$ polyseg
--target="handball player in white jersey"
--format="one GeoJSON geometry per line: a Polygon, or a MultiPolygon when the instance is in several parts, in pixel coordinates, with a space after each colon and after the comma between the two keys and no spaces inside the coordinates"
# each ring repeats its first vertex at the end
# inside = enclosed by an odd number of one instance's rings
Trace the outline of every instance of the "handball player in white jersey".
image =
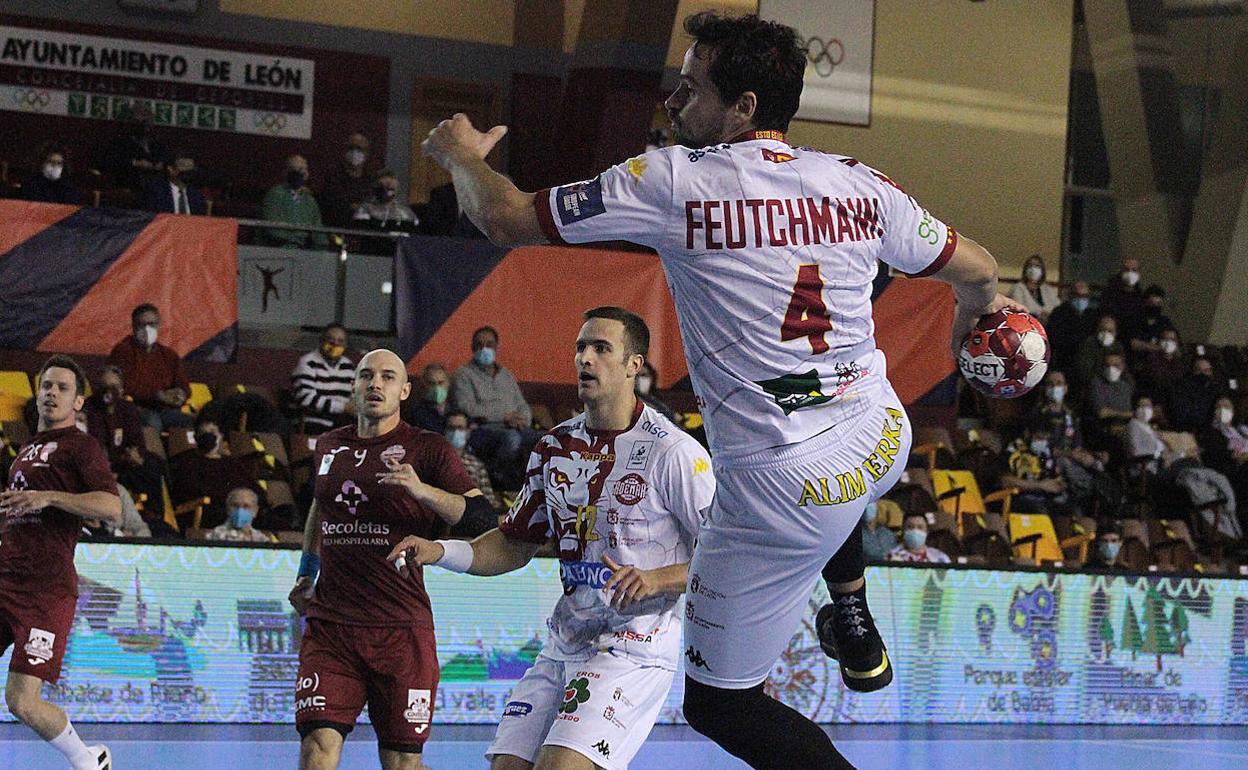
{"type": "Polygon", "coordinates": [[[644,742],[668,694],[682,649],[680,596],[687,584],[689,562],[702,518],[711,505],[715,486],[708,453],[692,438],[635,396],[634,381],[648,351],[649,332],[643,320],[622,308],[604,307],[588,311],[576,343],[578,394],[587,410],[547,432],[531,452],[524,487],[500,527],[470,542],[407,538],[392,550],[391,558],[403,557],[402,565],[431,564],[476,575],[498,575],[525,566],[542,543],[553,542],[558,550],[563,593],[548,620],[548,634],[539,657],[513,691],[503,711],[497,734],[487,751],[492,770],[624,770],[644,742]]]}
{"type": "Polygon", "coordinates": [[[911,425],[886,376],[885,356],[875,348],[870,297],[879,260],[910,276],[930,276],[952,283],[957,303],[952,338],[956,346],[982,314],[1019,305],[997,293],[997,264],[989,252],[943,223],[883,174],[852,158],[791,146],[784,135],[799,104],[806,58],[794,29],[752,16],[731,19],[708,12],[686,18],[684,28],[694,41],[684,57],[679,88],[665,102],[680,146],[657,149],[605,171],[593,179],[533,194],[521,192],[482,160],[507,130],[500,125],[482,134],[461,114],[437,126],[422,145],[451,174],[464,212],[498,245],[626,240],[654,248],[661,258],[678,314],[687,360],[714,457],[717,495],[691,564],[685,627],[686,671],[685,716],[693,727],[756,768],[851,768],[819,726],[765,694],[762,683],[797,628],[820,572],[828,583],[833,601],[819,612],[817,628],[824,651],[838,659],[844,683],[866,693],[891,682],[892,668],[867,606],[859,524],[864,506],[886,492],[901,475],[911,443],[911,425]]]}

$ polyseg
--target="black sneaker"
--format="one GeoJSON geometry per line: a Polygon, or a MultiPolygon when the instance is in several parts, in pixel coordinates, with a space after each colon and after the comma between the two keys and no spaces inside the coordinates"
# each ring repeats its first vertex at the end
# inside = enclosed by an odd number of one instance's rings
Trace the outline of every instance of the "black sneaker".
{"type": "Polygon", "coordinates": [[[864,602],[853,593],[838,596],[818,611],[816,618],[816,628],[821,648],[826,655],[838,661],[842,679],[846,687],[857,692],[874,692],[887,686],[893,680],[893,670],[882,639],[864,602]]]}

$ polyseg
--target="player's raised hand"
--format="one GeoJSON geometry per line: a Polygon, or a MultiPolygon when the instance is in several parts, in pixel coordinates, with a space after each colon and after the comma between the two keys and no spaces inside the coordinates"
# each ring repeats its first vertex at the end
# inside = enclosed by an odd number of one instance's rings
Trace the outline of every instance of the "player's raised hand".
{"type": "Polygon", "coordinates": [[[448,171],[458,160],[475,159],[484,159],[507,132],[507,126],[496,125],[487,132],[478,131],[464,113],[456,113],[451,119],[441,121],[421,144],[423,152],[448,171]]]}
{"type": "Polygon", "coordinates": [[[1009,297],[998,293],[991,303],[984,309],[967,308],[960,304],[956,308],[952,331],[951,347],[953,356],[957,360],[963,342],[973,329],[981,316],[991,314],[1003,309],[1008,309],[1018,312],[1027,312],[1026,307],[1009,297]]]}
{"type": "Polygon", "coordinates": [[[376,474],[379,484],[385,484],[402,486],[414,500],[422,500],[427,487],[410,464],[401,464],[391,458],[387,458],[385,462],[389,471],[376,474]]]}
{"type": "Polygon", "coordinates": [[[610,606],[618,611],[622,611],[637,603],[660,593],[659,585],[648,572],[633,565],[620,565],[604,552],[603,563],[614,573],[602,590],[610,595],[610,606]]]}
{"type": "Polygon", "coordinates": [[[292,607],[297,611],[299,615],[304,615],[311,601],[313,590],[313,579],[306,575],[298,578],[294,586],[288,596],[288,600],[292,607]]]}
{"type": "Polygon", "coordinates": [[[51,492],[44,490],[6,490],[0,492],[0,511],[3,515],[15,517],[35,512],[51,505],[51,492]]]}
{"type": "Polygon", "coordinates": [[[435,563],[445,555],[445,549],[441,544],[416,536],[407,536],[396,545],[387,556],[387,561],[393,563],[399,571],[406,574],[413,579],[417,579],[421,566],[435,563]]]}

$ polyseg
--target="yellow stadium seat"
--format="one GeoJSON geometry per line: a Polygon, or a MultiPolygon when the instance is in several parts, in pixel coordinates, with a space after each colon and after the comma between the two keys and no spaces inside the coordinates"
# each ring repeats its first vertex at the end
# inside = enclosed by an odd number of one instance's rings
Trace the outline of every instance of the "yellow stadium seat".
{"type": "Polygon", "coordinates": [[[1058,541],[1051,518],[1046,514],[1012,513],[1008,516],[1010,537],[1016,559],[1029,559],[1036,564],[1065,560],[1062,548],[1058,541]]]}
{"type": "Polygon", "coordinates": [[[0,371],[0,421],[22,420],[22,411],[26,403],[33,395],[30,379],[24,371],[0,371]]]}
{"type": "Polygon", "coordinates": [[[959,537],[965,537],[964,516],[987,513],[986,505],[999,502],[1002,507],[1002,514],[1009,514],[1012,498],[1019,490],[1011,486],[982,497],[974,475],[971,471],[935,469],[928,472],[931,480],[934,495],[941,509],[957,516],[959,537]]]}
{"type": "Polygon", "coordinates": [[[213,399],[211,391],[207,384],[199,382],[192,382],[190,385],[190,392],[187,402],[182,406],[182,411],[189,414],[198,413],[208,403],[213,399]]]}

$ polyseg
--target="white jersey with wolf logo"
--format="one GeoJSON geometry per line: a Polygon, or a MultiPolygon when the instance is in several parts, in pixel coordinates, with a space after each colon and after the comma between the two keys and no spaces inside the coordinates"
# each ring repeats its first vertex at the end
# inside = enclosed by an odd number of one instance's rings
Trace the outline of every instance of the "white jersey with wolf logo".
{"type": "Polygon", "coordinates": [[[958,235],[883,174],[854,159],[788,145],[779,131],[756,131],[736,141],[693,150],[682,147],[660,148],[608,169],[594,179],[537,193],[534,206],[545,237],[556,243],[626,240],[652,247],[659,253],[675,304],[690,373],[714,456],[725,458],[798,442],[862,415],[889,397],[883,355],[875,347],[871,297],[879,260],[910,275],[929,275],[945,265],[955,250],[958,235]]]}
{"type": "Polygon", "coordinates": [[[643,664],[675,670],[681,646],[680,598],[672,596],[652,597],[621,612],[613,610],[603,589],[612,572],[602,563],[605,552],[619,564],[651,569],[689,561],[703,514],[711,506],[715,481],[706,451],[692,438],[653,409],[639,402],[633,423],[623,431],[588,430],[583,414],[564,422],[543,436],[530,455],[525,485],[500,528],[510,537],[531,542],[554,541],[558,546],[564,593],[548,621],[549,635],[543,654],[558,660],[585,660],[598,651],[611,651],[643,664]]]}

